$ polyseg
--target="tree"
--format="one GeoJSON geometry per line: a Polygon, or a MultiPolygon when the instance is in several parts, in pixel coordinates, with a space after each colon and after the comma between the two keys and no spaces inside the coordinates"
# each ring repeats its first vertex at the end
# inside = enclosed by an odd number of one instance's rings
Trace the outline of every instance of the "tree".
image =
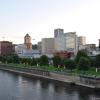
{"type": "Polygon", "coordinates": [[[91,66],[92,67],[96,67],[96,59],[94,58],[90,58],[91,66]]]}
{"type": "Polygon", "coordinates": [[[79,60],[78,67],[79,70],[88,70],[90,66],[90,60],[89,59],[85,57],[81,57],[79,60]]]}
{"type": "Polygon", "coordinates": [[[11,56],[8,56],[6,57],[7,63],[13,63],[13,58],[11,56]]]}
{"type": "Polygon", "coordinates": [[[32,58],[31,60],[31,64],[32,66],[37,65],[37,63],[36,59],[32,58]]]}
{"type": "Polygon", "coordinates": [[[13,54],[12,56],[11,54],[12,62],[15,63],[19,63],[19,58],[17,54],[13,54]]]}
{"type": "Polygon", "coordinates": [[[42,55],[40,58],[40,65],[48,65],[48,61],[49,63],[48,58],[46,55],[42,55]]]}
{"type": "Polygon", "coordinates": [[[74,61],[70,59],[66,59],[64,62],[64,64],[66,68],[71,70],[76,68],[76,66],[75,61],[74,61]]]}
{"type": "Polygon", "coordinates": [[[58,56],[54,56],[53,59],[53,64],[55,67],[59,67],[57,66],[61,65],[61,58],[58,56]]]}
{"type": "Polygon", "coordinates": [[[6,63],[7,59],[8,58],[4,55],[2,56],[1,57],[1,61],[2,63],[6,63]]]}
{"type": "Polygon", "coordinates": [[[27,58],[20,58],[20,63],[25,64],[29,63],[27,62],[27,58]]]}
{"type": "Polygon", "coordinates": [[[79,61],[81,57],[84,57],[89,59],[88,55],[83,51],[78,51],[77,55],[75,59],[76,64],[78,64],[79,61]]]}
{"type": "Polygon", "coordinates": [[[32,59],[31,58],[27,58],[27,64],[30,65],[31,65],[32,59]]]}
{"type": "Polygon", "coordinates": [[[100,55],[99,53],[96,57],[96,67],[100,67],[100,55]]]}

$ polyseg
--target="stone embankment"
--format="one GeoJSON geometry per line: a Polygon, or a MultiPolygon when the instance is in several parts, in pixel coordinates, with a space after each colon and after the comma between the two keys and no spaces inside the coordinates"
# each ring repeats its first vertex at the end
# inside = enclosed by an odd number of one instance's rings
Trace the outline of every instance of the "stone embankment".
{"type": "Polygon", "coordinates": [[[1,64],[0,67],[1,70],[3,70],[15,73],[20,74],[27,76],[35,77],[49,80],[54,81],[65,83],[71,84],[74,85],[82,86],[94,89],[96,89],[100,90],[100,78],[92,77],[83,76],[69,75],[65,75],[58,73],[46,71],[40,69],[34,68],[20,68],[12,66],[5,65],[1,64]]]}

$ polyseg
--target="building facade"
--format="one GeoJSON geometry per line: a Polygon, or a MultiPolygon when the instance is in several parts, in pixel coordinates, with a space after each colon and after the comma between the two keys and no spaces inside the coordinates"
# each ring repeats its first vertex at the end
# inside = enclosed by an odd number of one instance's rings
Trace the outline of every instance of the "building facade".
{"type": "Polygon", "coordinates": [[[76,32],[69,32],[64,34],[65,40],[66,51],[71,52],[75,53],[73,54],[76,55],[78,50],[77,37],[76,32]]]}
{"type": "Polygon", "coordinates": [[[53,54],[55,50],[54,44],[55,42],[54,38],[43,38],[42,41],[42,54],[53,54]]]}
{"type": "Polygon", "coordinates": [[[42,52],[42,42],[38,42],[37,49],[38,49],[41,54],[42,52]]]}
{"type": "Polygon", "coordinates": [[[57,29],[55,29],[54,32],[54,37],[57,38],[55,37],[60,37],[64,34],[64,30],[59,28],[57,29]]]}
{"type": "Polygon", "coordinates": [[[55,37],[55,52],[64,51],[66,51],[66,44],[64,35],[63,35],[59,37],[55,37]]]}
{"type": "Polygon", "coordinates": [[[79,47],[81,45],[86,45],[86,37],[84,36],[79,36],[78,39],[78,43],[79,47]]]}
{"type": "Polygon", "coordinates": [[[55,52],[54,55],[57,56],[58,56],[62,59],[66,58],[70,58],[75,54],[73,52],[61,51],[59,52],[55,52]]]}
{"type": "Polygon", "coordinates": [[[26,45],[27,49],[31,50],[32,48],[31,37],[30,38],[29,34],[26,34],[24,38],[24,44],[26,45]]]}
{"type": "Polygon", "coordinates": [[[78,45],[76,32],[72,32],[64,33],[64,30],[62,29],[56,29],[54,30],[55,42],[55,52],[59,52],[63,51],[64,52],[65,51],[74,53],[74,55],[76,55],[78,50],[78,45]]]}
{"type": "Polygon", "coordinates": [[[14,52],[13,47],[14,49],[12,42],[6,41],[0,41],[0,55],[9,55],[13,53],[14,52]]]}

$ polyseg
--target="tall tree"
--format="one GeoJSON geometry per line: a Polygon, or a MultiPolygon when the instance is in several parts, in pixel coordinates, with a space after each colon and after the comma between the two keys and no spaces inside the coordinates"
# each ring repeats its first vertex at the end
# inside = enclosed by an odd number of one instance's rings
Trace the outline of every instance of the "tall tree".
{"type": "Polygon", "coordinates": [[[49,61],[47,56],[46,55],[42,55],[40,58],[40,65],[48,65],[48,63],[49,61]]]}
{"type": "Polygon", "coordinates": [[[71,70],[76,68],[76,66],[75,61],[74,61],[70,59],[66,59],[64,62],[64,64],[66,68],[71,70]]]}
{"type": "Polygon", "coordinates": [[[85,57],[81,57],[79,60],[78,65],[78,69],[81,70],[88,70],[90,66],[90,60],[89,59],[85,57]]]}
{"type": "Polygon", "coordinates": [[[76,64],[78,64],[79,61],[81,57],[84,57],[89,59],[88,55],[83,51],[78,51],[77,55],[75,59],[76,64]]]}
{"type": "Polygon", "coordinates": [[[60,57],[58,56],[54,56],[53,59],[53,63],[55,67],[59,67],[57,66],[61,65],[62,62],[60,57]]]}
{"type": "Polygon", "coordinates": [[[31,64],[32,66],[37,65],[37,62],[35,58],[32,58],[31,60],[31,64]]]}

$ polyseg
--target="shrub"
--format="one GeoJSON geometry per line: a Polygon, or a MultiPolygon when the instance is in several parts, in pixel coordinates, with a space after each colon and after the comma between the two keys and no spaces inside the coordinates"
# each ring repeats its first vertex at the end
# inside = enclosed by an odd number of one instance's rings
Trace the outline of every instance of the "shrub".
{"type": "Polygon", "coordinates": [[[49,63],[48,58],[46,55],[42,55],[40,58],[40,65],[48,65],[48,61],[49,63]]]}
{"type": "Polygon", "coordinates": [[[88,70],[90,66],[90,60],[88,58],[82,57],[79,59],[78,68],[80,70],[88,70]]]}
{"type": "Polygon", "coordinates": [[[64,61],[64,65],[66,68],[71,70],[76,68],[76,65],[74,61],[69,59],[67,59],[64,61]]]}

